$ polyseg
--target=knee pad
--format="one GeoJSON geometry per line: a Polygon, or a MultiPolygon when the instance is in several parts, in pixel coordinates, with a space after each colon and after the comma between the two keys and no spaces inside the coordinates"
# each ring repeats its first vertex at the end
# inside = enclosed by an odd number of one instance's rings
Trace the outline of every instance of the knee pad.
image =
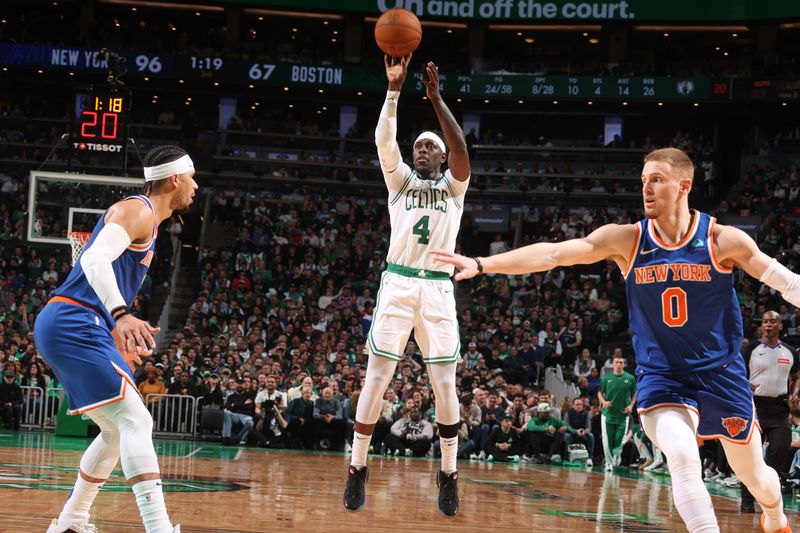
{"type": "Polygon", "coordinates": [[[85,474],[93,478],[106,480],[111,473],[119,460],[120,455],[119,438],[119,431],[107,420],[97,413],[91,417],[97,423],[101,430],[101,432],[90,445],[81,457],[80,466],[80,470],[85,474]]]}
{"type": "Polygon", "coordinates": [[[118,402],[99,408],[102,415],[118,430],[119,438],[119,447],[123,470],[126,478],[130,479],[139,475],[149,473],[159,473],[158,463],[152,439],[153,419],[139,397],[130,394],[118,402]]]}

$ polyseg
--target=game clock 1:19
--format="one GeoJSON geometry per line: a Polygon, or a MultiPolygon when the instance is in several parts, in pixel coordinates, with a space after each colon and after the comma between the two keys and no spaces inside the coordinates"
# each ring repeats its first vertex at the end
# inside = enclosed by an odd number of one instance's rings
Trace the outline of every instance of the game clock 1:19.
{"type": "Polygon", "coordinates": [[[83,141],[106,143],[120,143],[124,136],[124,126],[128,103],[127,95],[119,94],[85,94],[78,97],[76,113],[78,120],[76,135],[83,141]]]}

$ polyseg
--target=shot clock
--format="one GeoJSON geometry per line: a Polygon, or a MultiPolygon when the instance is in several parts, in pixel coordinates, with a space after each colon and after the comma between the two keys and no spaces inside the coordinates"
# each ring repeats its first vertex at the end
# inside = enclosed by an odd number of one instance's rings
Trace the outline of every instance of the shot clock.
{"type": "Polygon", "coordinates": [[[109,92],[92,92],[76,94],[75,105],[75,122],[73,130],[73,141],[75,149],[99,152],[124,153],[127,136],[127,121],[130,104],[130,95],[124,91],[109,92]]]}

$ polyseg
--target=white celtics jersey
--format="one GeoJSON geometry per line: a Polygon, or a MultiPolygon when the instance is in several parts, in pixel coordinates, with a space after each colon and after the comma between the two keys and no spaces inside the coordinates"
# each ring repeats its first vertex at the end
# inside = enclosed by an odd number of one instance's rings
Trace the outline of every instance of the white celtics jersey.
{"type": "Polygon", "coordinates": [[[454,266],[432,260],[427,251],[436,247],[453,253],[463,213],[464,198],[469,184],[469,179],[463,182],[454,179],[449,169],[439,175],[439,179],[431,180],[422,179],[405,163],[401,162],[397,169],[390,173],[383,173],[389,192],[388,199],[391,227],[390,245],[387,256],[387,262],[413,268],[446,272],[453,275],[454,266]]]}

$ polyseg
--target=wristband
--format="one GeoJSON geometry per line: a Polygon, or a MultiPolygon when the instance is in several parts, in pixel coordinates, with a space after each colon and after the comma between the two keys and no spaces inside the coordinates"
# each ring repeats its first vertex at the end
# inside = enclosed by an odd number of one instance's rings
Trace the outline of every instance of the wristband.
{"type": "Polygon", "coordinates": [[[119,320],[123,316],[132,314],[131,310],[127,306],[123,305],[124,306],[119,306],[112,310],[111,313],[112,317],[115,321],[119,320]]]}
{"type": "Polygon", "coordinates": [[[479,271],[477,272],[482,274],[484,271],[483,265],[478,257],[473,257],[473,258],[477,265],[478,270],[479,271]]]}

